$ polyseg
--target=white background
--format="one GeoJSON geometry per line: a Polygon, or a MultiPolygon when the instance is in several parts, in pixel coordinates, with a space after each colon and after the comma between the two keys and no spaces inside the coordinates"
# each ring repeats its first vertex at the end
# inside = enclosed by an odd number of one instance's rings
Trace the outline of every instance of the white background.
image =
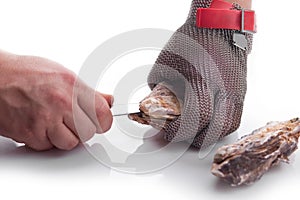
{"type": "MultiPolygon", "coordinates": [[[[189,151],[171,167],[152,174],[142,175],[132,175],[119,173],[103,166],[98,162],[82,147],[78,148],[71,152],[54,151],[39,153],[29,151],[23,148],[16,148],[16,143],[0,137],[0,198],[37,199],[117,199],[197,199],[210,199],[214,198],[231,199],[280,199],[299,195],[300,162],[299,152],[293,157],[290,165],[283,164],[270,172],[254,185],[240,188],[232,188],[221,182],[210,174],[212,155],[203,160],[198,160],[198,151],[189,151]]],[[[0,0],[0,48],[15,53],[43,56],[61,63],[78,74],[82,64],[90,53],[99,45],[111,37],[126,31],[142,28],[159,28],[175,30],[183,23],[189,10],[189,0],[130,0],[98,1],[94,0],[76,1],[49,0],[45,1],[32,0],[22,1],[12,0],[6,1],[0,0]]],[[[258,32],[255,36],[253,52],[249,58],[248,75],[248,90],[242,124],[238,132],[231,137],[236,137],[246,134],[270,121],[277,120],[285,120],[299,116],[299,48],[300,44],[298,26],[299,13],[297,5],[297,1],[291,0],[280,1],[276,0],[254,0],[253,6],[257,13],[258,19],[258,32]]]]}

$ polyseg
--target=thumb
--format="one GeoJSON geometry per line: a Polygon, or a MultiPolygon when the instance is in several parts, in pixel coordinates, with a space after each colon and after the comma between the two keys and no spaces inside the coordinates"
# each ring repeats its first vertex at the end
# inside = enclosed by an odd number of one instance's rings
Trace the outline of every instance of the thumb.
{"type": "Polygon", "coordinates": [[[114,102],[114,97],[113,96],[108,94],[100,93],[100,95],[102,95],[109,105],[111,108],[114,102]]]}

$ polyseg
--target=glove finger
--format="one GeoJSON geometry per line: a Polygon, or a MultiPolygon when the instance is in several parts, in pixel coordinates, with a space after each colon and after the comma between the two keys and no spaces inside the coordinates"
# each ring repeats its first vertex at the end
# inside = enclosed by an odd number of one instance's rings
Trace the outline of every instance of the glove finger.
{"type": "Polygon", "coordinates": [[[240,124],[242,114],[243,106],[243,100],[235,95],[231,96],[227,95],[222,95],[217,97],[215,102],[215,106],[213,116],[211,121],[207,128],[206,128],[195,138],[193,142],[193,146],[204,149],[211,145],[215,143],[219,140],[237,130],[240,124]]]}
{"type": "Polygon", "coordinates": [[[212,115],[213,111],[212,103],[210,103],[209,99],[205,99],[203,93],[199,92],[200,91],[195,92],[195,90],[190,83],[185,83],[184,99],[181,110],[181,115],[175,120],[169,123],[164,127],[165,139],[171,142],[178,142],[186,140],[194,139],[199,132],[200,132],[208,125],[212,115]]]}

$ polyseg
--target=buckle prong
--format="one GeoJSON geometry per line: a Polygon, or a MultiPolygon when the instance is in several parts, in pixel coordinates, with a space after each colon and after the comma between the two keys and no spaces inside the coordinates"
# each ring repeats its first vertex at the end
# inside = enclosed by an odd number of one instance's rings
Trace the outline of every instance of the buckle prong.
{"type": "Polygon", "coordinates": [[[241,28],[240,32],[243,33],[248,33],[253,34],[256,32],[253,31],[245,30],[245,13],[246,9],[242,8],[241,11],[241,28]]]}
{"type": "Polygon", "coordinates": [[[245,27],[245,10],[243,7],[241,10],[241,27],[240,31],[236,31],[233,35],[233,44],[239,48],[245,51],[247,50],[248,45],[248,41],[247,41],[246,36],[247,30],[246,32],[244,25],[245,27]]]}
{"type": "Polygon", "coordinates": [[[241,10],[241,32],[244,33],[245,33],[245,26],[244,28],[245,24],[245,10],[243,7],[241,10]]]}

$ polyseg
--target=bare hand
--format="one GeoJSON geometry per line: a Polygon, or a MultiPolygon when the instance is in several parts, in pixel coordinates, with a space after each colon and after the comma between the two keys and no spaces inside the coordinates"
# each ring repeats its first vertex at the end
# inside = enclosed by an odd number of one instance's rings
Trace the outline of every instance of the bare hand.
{"type": "Polygon", "coordinates": [[[77,78],[74,74],[59,64],[39,57],[21,56],[5,53],[0,51],[0,134],[5,137],[11,138],[18,142],[23,143],[36,150],[47,150],[54,147],[65,150],[70,150],[77,146],[81,140],[84,142],[93,137],[95,133],[103,133],[110,129],[112,122],[112,115],[110,109],[112,102],[112,96],[108,95],[104,95],[94,91],[77,78]],[[76,117],[76,124],[73,122],[76,117]]]}

